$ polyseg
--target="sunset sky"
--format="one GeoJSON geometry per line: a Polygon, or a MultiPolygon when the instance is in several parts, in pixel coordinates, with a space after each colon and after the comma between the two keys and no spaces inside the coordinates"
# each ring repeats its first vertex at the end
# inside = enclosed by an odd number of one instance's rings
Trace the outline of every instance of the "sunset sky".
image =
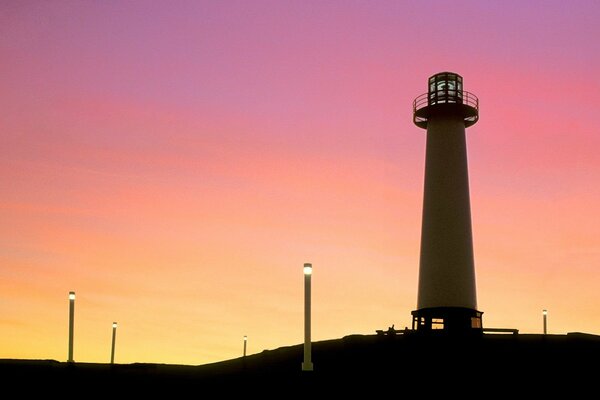
{"type": "Polygon", "coordinates": [[[486,327],[518,328],[521,332],[541,333],[543,308],[547,308],[550,333],[577,331],[600,334],[600,2],[592,1],[2,1],[0,11],[0,358],[67,359],[68,291],[76,291],[75,361],[109,362],[112,321],[119,321],[115,362],[207,363],[241,356],[243,335],[248,335],[248,353],[301,343],[303,336],[303,262],[313,262],[313,339],[321,340],[409,325],[416,302],[426,133],[412,124],[412,100],[427,90],[427,77],[446,69],[463,75],[466,89],[480,98],[480,122],[467,130],[478,303],[486,327]]]}

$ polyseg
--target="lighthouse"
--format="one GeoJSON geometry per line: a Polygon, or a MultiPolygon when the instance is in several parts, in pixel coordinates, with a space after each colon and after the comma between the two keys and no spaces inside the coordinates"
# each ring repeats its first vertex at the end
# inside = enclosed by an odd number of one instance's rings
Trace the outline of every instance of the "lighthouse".
{"type": "Polygon", "coordinates": [[[412,328],[420,332],[430,332],[436,330],[453,334],[482,333],[482,313],[477,308],[475,270],[474,266],[466,141],[465,130],[477,122],[479,117],[479,102],[476,96],[463,90],[463,80],[460,75],[450,72],[441,72],[430,77],[428,81],[428,92],[417,97],[413,103],[413,121],[417,126],[426,130],[426,157],[417,307],[413,314],[412,328]]]}

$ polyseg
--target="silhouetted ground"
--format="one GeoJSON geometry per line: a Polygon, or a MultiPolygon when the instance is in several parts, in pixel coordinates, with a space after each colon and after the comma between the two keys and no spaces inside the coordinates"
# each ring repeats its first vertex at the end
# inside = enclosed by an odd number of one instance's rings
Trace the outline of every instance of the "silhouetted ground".
{"type": "Polygon", "coordinates": [[[285,347],[231,360],[198,366],[155,364],[116,364],[67,363],[48,360],[0,360],[0,379],[4,390],[17,389],[22,397],[37,394],[84,398],[108,395],[119,398],[131,395],[160,398],[188,397],[190,393],[197,398],[215,398],[208,393],[216,389],[220,396],[243,393],[269,398],[295,398],[302,393],[316,393],[337,396],[375,398],[382,395],[399,397],[413,395],[426,398],[454,395],[470,398],[479,397],[515,396],[521,399],[523,394],[545,394],[575,398],[591,388],[595,398],[600,377],[600,336],[577,333],[565,335],[485,335],[479,338],[462,339],[449,337],[422,337],[414,335],[400,335],[389,337],[354,335],[339,339],[313,343],[314,372],[301,372],[302,345],[285,347]]]}

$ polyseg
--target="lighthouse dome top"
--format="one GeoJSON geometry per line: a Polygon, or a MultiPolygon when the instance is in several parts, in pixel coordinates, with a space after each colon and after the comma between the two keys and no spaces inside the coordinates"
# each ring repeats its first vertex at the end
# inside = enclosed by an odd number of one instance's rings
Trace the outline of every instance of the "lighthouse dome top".
{"type": "Polygon", "coordinates": [[[416,98],[413,104],[413,120],[416,125],[422,128],[426,128],[428,119],[437,111],[449,111],[449,107],[464,118],[466,128],[476,123],[478,119],[479,101],[475,95],[464,90],[462,76],[456,73],[447,71],[435,74],[428,79],[428,92],[421,95],[416,98]]]}

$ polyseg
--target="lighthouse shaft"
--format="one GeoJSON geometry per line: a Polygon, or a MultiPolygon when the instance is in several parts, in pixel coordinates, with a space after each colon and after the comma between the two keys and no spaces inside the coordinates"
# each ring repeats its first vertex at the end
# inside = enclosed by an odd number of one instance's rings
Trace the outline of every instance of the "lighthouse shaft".
{"type": "Polygon", "coordinates": [[[418,309],[437,307],[460,307],[477,309],[471,223],[465,130],[461,116],[448,113],[428,118],[427,139],[421,242],[418,303],[418,309]]]}

